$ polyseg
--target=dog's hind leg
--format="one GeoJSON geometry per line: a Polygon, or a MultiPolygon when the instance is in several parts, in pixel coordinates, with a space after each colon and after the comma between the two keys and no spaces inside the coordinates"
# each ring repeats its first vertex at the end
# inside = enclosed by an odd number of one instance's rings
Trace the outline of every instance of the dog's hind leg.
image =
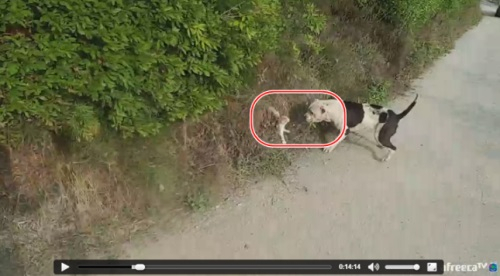
{"type": "Polygon", "coordinates": [[[391,160],[390,159],[396,151],[396,147],[388,140],[382,143],[382,145],[388,149],[388,152],[385,157],[380,160],[384,162],[391,160]]]}
{"type": "Polygon", "coordinates": [[[395,150],[394,149],[388,148],[389,151],[387,155],[383,158],[382,159],[382,160],[380,161],[385,162],[389,161],[392,156],[395,152],[395,150]]]}
{"type": "Polygon", "coordinates": [[[381,149],[385,147],[380,143],[379,139],[380,141],[380,136],[381,128],[384,126],[380,124],[378,124],[375,128],[374,134],[374,138],[376,146],[381,149]]]}
{"type": "Polygon", "coordinates": [[[378,141],[381,145],[389,150],[387,154],[381,161],[385,162],[389,160],[396,151],[397,148],[394,146],[390,140],[393,135],[395,134],[396,130],[397,127],[391,127],[387,125],[384,125],[380,131],[378,137],[378,141]]]}
{"type": "Polygon", "coordinates": [[[395,152],[397,148],[391,143],[390,138],[392,137],[382,137],[384,138],[380,140],[380,142],[382,145],[383,146],[389,150],[389,151],[387,154],[381,161],[385,162],[389,160],[395,152]]]}

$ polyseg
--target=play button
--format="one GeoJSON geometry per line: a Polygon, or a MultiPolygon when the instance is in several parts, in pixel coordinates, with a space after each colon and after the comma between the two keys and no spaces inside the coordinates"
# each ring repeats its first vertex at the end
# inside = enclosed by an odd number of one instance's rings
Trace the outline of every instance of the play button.
{"type": "Polygon", "coordinates": [[[63,272],[69,268],[69,266],[64,263],[61,263],[61,272],[63,272]]]}

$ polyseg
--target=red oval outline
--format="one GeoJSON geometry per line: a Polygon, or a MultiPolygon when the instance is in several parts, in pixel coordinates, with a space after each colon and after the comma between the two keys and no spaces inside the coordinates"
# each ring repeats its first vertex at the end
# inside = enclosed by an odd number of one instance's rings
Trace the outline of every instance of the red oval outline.
{"type": "Polygon", "coordinates": [[[347,127],[346,124],[346,107],[344,101],[336,94],[328,90],[268,90],[258,95],[253,101],[250,110],[249,126],[251,131],[252,135],[257,142],[262,145],[269,148],[322,148],[326,147],[331,146],[337,143],[345,133],[347,127]],[[334,97],[341,102],[343,109],[344,114],[343,127],[340,133],[334,141],[326,144],[272,144],[264,142],[256,133],[254,127],[253,115],[255,107],[259,100],[265,96],[270,94],[324,94],[329,95],[334,97]]]}

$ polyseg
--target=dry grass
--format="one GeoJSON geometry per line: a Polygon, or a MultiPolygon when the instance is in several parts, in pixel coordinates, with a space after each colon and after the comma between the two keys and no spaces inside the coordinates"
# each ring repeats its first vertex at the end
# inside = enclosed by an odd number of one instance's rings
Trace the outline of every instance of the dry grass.
{"type": "Polygon", "coordinates": [[[12,216],[6,228],[10,242],[10,247],[14,249],[18,260],[24,264],[32,264],[25,271],[25,275],[38,275],[42,272],[49,274],[52,268],[49,260],[55,257],[84,257],[87,250],[113,245],[114,239],[108,239],[109,235],[102,235],[104,230],[113,229],[113,236],[122,237],[121,241],[135,232],[148,226],[150,223],[142,218],[146,211],[148,197],[140,190],[122,182],[123,172],[113,164],[99,165],[67,160],[57,154],[52,145],[48,144],[43,147],[22,147],[12,153],[13,172],[18,195],[9,202],[9,212],[12,216]]]}
{"type": "MultiPolygon", "coordinates": [[[[294,55],[289,42],[285,43],[282,55],[268,55],[259,66],[257,83],[239,96],[228,97],[226,109],[213,114],[209,114],[197,121],[188,121],[175,125],[154,138],[123,141],[107,133],[91,144],[58,145],[57,149],[49,136],[34,132],[37,139],[30,139],[21,147],[13,150],[10,157],[16,190],[9,192],[10,197],[0,197],[0,223],[5,226],[0,231],[0,266],[7,268],[7,275],[50,275],[52,258],[85,258],[91,252],[100,252],[102,256],[112,256],[116,247],[151,226],[167,220],[183,212],[205,210],[243,185],[241,180],[257,175],[280,175],[301,150],[276,149],[268,150],[255,141],[248,128],[250,103],[260,92],[271,89],[328,89],[349,100],[384,102],[428,66],[436,57],[452,47],[455,39],[478,20],[478,8],[471,8],[458,19],[439,18],[414,37],[408,37],[358,11],[352,5],[322,6],[329,19],[327,28],[321,36],[322,51],[316,55],[304,51],[298,56],[294,55]]],[[[292,122],[288,127],[291,131],[290,142],[322,142],[323,128],[319,131],[305,127],[302,116],[307,98],[294,96],[268,96],[261,101],[256,111],[256,127],[265,139],[277,139],[275,130],[264,110],[267,104],[290,116],[292,122]]]]}

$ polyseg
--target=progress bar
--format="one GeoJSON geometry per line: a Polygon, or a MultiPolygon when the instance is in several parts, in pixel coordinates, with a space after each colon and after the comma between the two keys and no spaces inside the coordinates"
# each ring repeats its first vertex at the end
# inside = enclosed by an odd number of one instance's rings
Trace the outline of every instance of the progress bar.
{"type": "Polygon", "coordinates": [[[189,270],[193,269],[200,270],[233,270],[237,269],[248,270],[260,270],[264,269],[283,270],[331,270],[333,266],[329,265],[148,265],[146,269],[157,269],[180,270],[189,270]]]}
{"type": "Polygon", "coordinates": [[[54,260],[54,274],[58,275],[87,274],[97,275],[102,274],[161,274],[165,275],[172,274],[210,274],[225,275],[230,274],[234,275],[241,274],[300,274],[304,275],[321,274],[443,274],[444,266],[443,260],[54,260]],[[422,268],[427,268],[429,263],[435,264],[436,270],[428,271],[422,268]]]}

